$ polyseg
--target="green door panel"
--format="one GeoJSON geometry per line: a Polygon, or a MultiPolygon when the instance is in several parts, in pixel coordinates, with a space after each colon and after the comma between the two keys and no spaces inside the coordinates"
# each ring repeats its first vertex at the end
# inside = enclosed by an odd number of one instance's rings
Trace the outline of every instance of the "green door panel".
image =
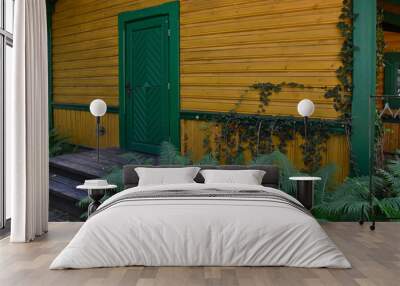
{"type": "Polygon", "coordinates": [[[118,41],[119,61],[119,123],[120,147],[124,149],[157,154],[161,141],[169,141],[180,149],[180,66],[179,37],[180,1],[174,1],[139,10],[122,12],[118,16],[118,29],[119,37],[118,41]]]}
{"type": "Polygon", "coordinates": [[[150,153],[158,153],[161,141],[168,141],[170,136],[169,127],[169,123],[168,74],[168,17],[164,16],[158,16],[143,20],[135,21],[127,24],[126,33],[126,75],[125,80],[128,91],[126,98],[126,110],[127,120],[126,129],[127,147],[131,150],[150,153]]]}

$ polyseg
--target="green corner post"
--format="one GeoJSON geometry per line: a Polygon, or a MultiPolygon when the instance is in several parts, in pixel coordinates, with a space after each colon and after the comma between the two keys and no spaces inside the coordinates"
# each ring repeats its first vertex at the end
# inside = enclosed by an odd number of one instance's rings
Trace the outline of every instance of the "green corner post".
{"type": "Polygon", "coordinates": [[[374,136],[374,128],[371,127],[372,133],[368,122],[375,122],[368,116],[374,116],[375,106],[375,99],[369,100],[370,96],[374,96],[376,92],[376,20],[377,4],[376,0],[353,0],[354,24],[353,38],[354,50],[353,83],[352,112],[352,136],[351,141],[353,158],[360,174],[356,175],[368,175],[370,171],[369,148],[369,140],[373,140],[374,136]]]}
{"type": "Polygon", "coordinates": [[[53,77],[52,70],[53,72],[52,63],[52,15],[54,11],[54,7],[57,0],[46,0],[47,20],[47,34],[48,56],[48,112],[49,130],[53,129],[53,105],[52,107],[53,101],[53,77]]]}

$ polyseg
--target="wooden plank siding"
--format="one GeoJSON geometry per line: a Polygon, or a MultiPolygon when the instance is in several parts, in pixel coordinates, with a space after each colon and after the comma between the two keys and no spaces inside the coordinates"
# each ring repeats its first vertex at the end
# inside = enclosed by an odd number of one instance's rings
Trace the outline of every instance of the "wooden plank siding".
{"type": "MultiPolygon", "coordinates": [[[[249,86],[258,82],[296,82],[317,87],[313,89],[285,89],[281,93],[272,95],[271,100],[265,111],[266,115],[297,115],[296,107],[299,100],[308,97],[316,103],[315,117],[330,119],[337,118],[338,114],[333,108],[332,101],[325,99],[321,88],[338,84],[335,71],[341,64],[339,55],[343,39],[336,27],[342,7],[342,0],[220,0],[216,1],[202,0],[182,0],[180,17],[181,97],[181,110],[223,112],[230,111],[242,94],[246,93],[244,100],[238,111],[242,113],[254,114],[258,107],[258,94],[254,91],[246,92],[249,86]]],[[[118,106],[118,42],[117,17],[119,13],[154,6],[169,1],[155,0],[116,0],[112,1],[78,0],[58,0],[53,17],[53,61],[54,103],[87,104],[95,98],[103,98],[109,105],[118,106]]],[[[83,135],[91,125],[85,124],[83,112],[55,110],[55,125],[61,133],[69,133],[76,143],[93,146],[94,137],[83,135]],[[74,125],[79,130],[73,131],[74,125]]],[[[324,161],[335,162],[344,168],[339,175],[342,179],[348,172],[348,150],[345,138],[340,136],[330,139],[324,161]]],[[[181,136],[189,138],[188,142],[181,141],[197,158],[203,153],[199,121],[181,120],[181,136]]],[[[109,114],[105,117],[116,130],[105,135],[103,146],[118,146],[118,119],[116,114],[109,114]]],[[[289,143],[288,154],[301,167],[300,138],[289,143]]]]}
{"type": "MultiPolygon", "coordinates": [[[[96,119],[87,111],[70,110],[54,109],[54,125],[55,129],[62,132],[62,134],[72,139],[75,144],[86,146],[96,146],[96,119]]],[[[103,148],[111,146],[118,146],[119,131],[118,118],[118,114],[109,114],[101,118],[101,124],[105,129],[105,135],[100,137],[100,147],[103,148]]]]}

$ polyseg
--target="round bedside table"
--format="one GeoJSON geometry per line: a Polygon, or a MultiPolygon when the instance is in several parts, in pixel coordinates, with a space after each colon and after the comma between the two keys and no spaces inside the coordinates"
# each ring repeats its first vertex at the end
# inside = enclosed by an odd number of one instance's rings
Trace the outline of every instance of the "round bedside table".
{"type": "Polygon", "coordinates": [[[88,207],[88,217],[93,213],[94,213],[101,203],[100,201],[104,196],[108,190],[114,189],[118,188],[116,187],[118,186],[109,184],[105,185],[97,185],[99,186],[87,184],[85,181],[85,184],[77,186],[76,188],[78,189],[82,189],[87,190],[88,194],[88,196],[91,200],[91,202],[88,207]]]}
{"type": "Polygon", "coordinates": [[[294,177],[290,177],[289,179],[297,182],[297,186],[296,199],[303,204],[306,209],[311,210],[313,206],[314,196],[314,182],[322,179],[320,177],[304,176],[296,176],[294,177]]]}

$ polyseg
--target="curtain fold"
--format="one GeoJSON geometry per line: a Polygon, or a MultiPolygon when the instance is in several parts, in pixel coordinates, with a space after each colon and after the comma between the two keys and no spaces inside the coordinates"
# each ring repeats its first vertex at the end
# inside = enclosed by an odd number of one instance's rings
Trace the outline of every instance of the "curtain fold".
{"type": "Polygon", "coordinates": [[[13,76],[13,94],[6,101],[7,110],[6,115],[6,187],[11,189],[11,233],[10,242],[28,242],[48,231],[48,179],[49,175],[48,168],[48,66],[47,43],[46,6],[45,0],[16,0],[15,5],[14,57],[15,61],[13,76]]]}

